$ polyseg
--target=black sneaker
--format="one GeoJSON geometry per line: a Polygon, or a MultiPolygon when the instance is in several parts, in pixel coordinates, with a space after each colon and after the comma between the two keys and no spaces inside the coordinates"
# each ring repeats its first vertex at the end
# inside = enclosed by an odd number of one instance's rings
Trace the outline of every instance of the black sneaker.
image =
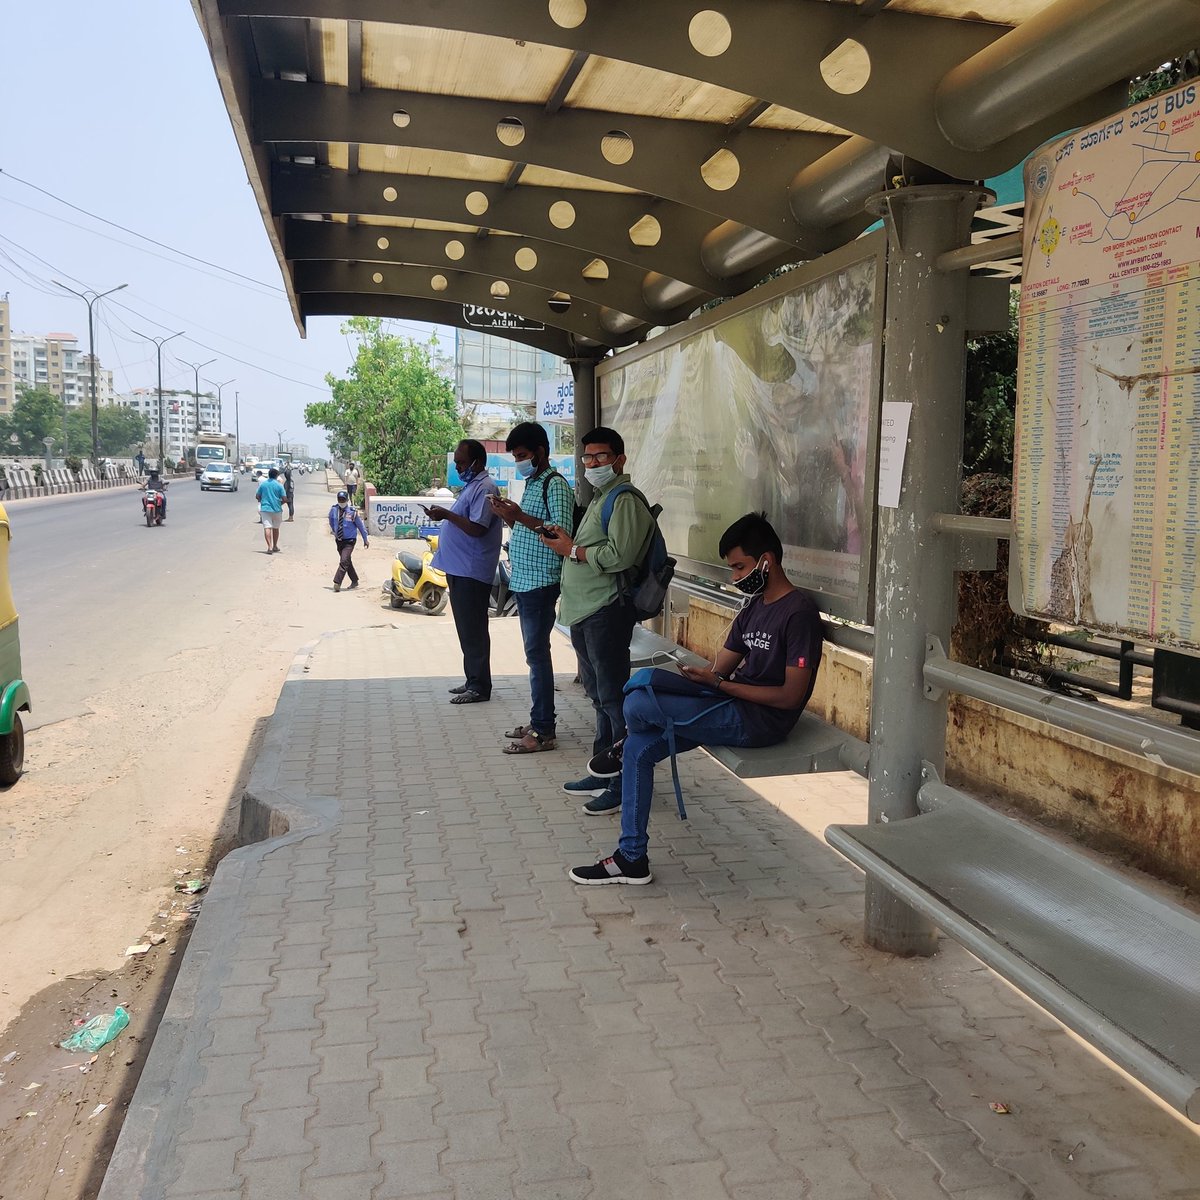
{"type": "Polygon", "coordinates": [[[623,738],[619,742],[593,756],[586,766],[590,775],[598,778],[607,779],[619,777],[622,772],[623,738]]]}
{"type": "Polygon", "coordinates": [[[583,805],[581,810],[587,815],[607,815],[619,812],[621,805],[621,789],[617,787],[609,787],[600,796],[590,799],[583,805]]]}
{"type": "Polygon", "coordinates": [[[634,861],[628,861],[618,849],[612,856],[600,860],[593,864],[574,868],[569,871],[569,878],[578,884],[591,885],[616,884],[639,885],[649,884],[653,879],[646,856],[634,861]]]}

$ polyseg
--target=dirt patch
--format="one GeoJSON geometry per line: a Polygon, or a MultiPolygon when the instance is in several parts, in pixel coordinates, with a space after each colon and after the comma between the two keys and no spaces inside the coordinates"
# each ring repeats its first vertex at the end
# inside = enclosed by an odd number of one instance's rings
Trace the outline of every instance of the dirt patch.
{"type": "MultiPolygon", "coordinates": [[[[0,1037],[0,1200],[92,1200],[97,1195],[181,963],[204,893],[195,894],[178,892],[129,943],[150,948],[127,958],[119,970],[78,973],[55,983],[30,999],[0,1037]],[[96,1053],[64,1051],[58,1044],[95,1015],[113,1013],[118,1004],[129,1013],[129,1026],[96,1053]]],[[[230,843],[215,847],[204,864],[175,868],[179,885],[186,888],[188,879],[207,879],[230,843]]]]}

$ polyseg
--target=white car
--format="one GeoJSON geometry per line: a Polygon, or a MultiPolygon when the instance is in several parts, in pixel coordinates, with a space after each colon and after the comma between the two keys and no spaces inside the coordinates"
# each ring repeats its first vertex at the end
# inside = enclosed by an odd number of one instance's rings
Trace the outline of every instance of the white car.
{"type": "Polygon", "coordinates": [[[268,478],[270,469],[279,467],[275,460],[264,460],[256,463],[252,469],[251,474],[251,481],[257,483],[268,478]]]}
{"type": "Polygon", "coordinates": [[[210,490],[224,490],[232,492],[238,491],[239,481],[238,473],[229,462],[211,463],[203,469],[199,479],[201,491],[210,490]]]}

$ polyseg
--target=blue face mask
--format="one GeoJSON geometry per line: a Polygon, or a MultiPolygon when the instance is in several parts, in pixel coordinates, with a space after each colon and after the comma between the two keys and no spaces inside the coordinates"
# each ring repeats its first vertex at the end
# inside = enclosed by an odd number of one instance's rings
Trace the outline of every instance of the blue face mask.
{"type": "Polygon", "coordinates": [[[478,470],[473,465],[464,470],[458,471],[460,480],[465,484],[470,482],[478,475],[478,470]]]}
{"type": "Polygon", "coordinates": [[[530,479],[536,472],[536,467],[533,459],[526,459],[515,464],[517,474],[523,479],[530,479]]]}

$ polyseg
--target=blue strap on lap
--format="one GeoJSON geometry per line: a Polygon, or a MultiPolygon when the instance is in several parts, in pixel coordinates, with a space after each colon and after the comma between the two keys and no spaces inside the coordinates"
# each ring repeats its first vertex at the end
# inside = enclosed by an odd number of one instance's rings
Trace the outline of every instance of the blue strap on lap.
{"type": "Polygon", "coordinates": [[[685,728],[701,718],[733,703],[732,698],[724,697],[688,680],[682,676],[655,668],[644,668],[634,672],[624,689],[625,694],[642,689],[653,699],[666,738],[678,811],[681,821],[687,818],[677,766],[677,746],[675,733],[676,727],[685,728]],[[659,702],[659,691],[690,696],[697,699],[717,697],[714,703],[702,709],[686,720],[677,721],[664,710],[659,702]]]}

